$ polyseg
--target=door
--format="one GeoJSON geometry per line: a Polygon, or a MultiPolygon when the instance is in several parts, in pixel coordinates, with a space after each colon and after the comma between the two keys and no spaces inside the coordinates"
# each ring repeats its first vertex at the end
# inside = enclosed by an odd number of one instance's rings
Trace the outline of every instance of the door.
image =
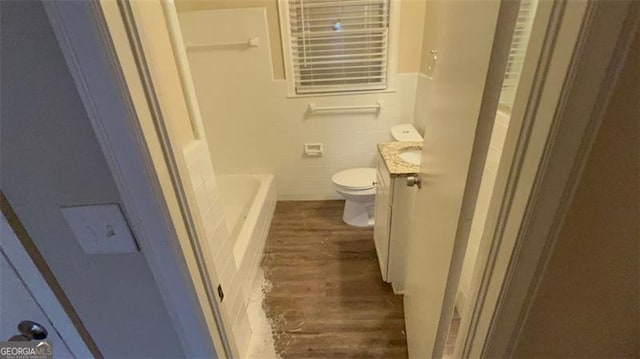
{"type": "Polygon", "coordinates": [[[6,341],[19,334],[18,325],[27,321],[35,322],[44,329],[38,336],[36,330],[31,329],[29,334],[37,336],[32,340],[37,341],[42,336],[42,340],[46,341],[52,344],[53,354],[55,358],[72,358],[73,356],[64,342],[57,334],[52,324],[47,318],[46,314],[39,308],[37,303],[19,276],[11,262],[7,258],[4,252],[0,250],[0,274],[2,278],[0,285],[0,331],[0,341],[6,341]]]}
{"type": "Polygon", "coordinates": [[[449,320],[447,310],[453,311],[453,300],[445,300],[445,292],[450,271],[467,178],[481,105],[483,100],[500,6],[500,1],[462,1],[428,0],[426,9],[424,50],[423,62],[427,61],[426,77],[419,81],[427,81],[418,87],[416,116],[424,119],[424,142],[420,172],[422,184],[418,190],[412,218],[411,231],[407,245],[407,278],[404,300],[408,350],[411,357],[419,358],[442,357],[449,320]]]}
{"type": "Polygon", "coordinates": [[[3,214],[0,218],[1,223],[0,246],[0,341],[6,341],[10,339],[31,339],[36,342],[45,341],[51,344],[54,358],[83,358],[94,357],[88,349],[71,321],[23,247],[3,214]],[[17,328],[22,322],[22,328],[17,328]]]}

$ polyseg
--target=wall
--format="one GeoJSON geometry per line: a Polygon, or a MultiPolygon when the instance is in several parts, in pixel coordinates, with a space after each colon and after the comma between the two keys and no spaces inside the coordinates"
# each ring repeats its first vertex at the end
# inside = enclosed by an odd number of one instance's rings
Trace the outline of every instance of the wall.
{"type": "Polygon", "coordinates": [[[619,80],[590,154],[576,193],[529,313],[515,351],[515,357],[640,357],[639,319],[640,267],[638,252],[640,205],[640,110],[640,35],[637,35],[619,80]]]}
{"type": "Polygon", "coordinates": [[[237,9],[180,13],[180,21],[185,41],[194,43],[235,41],[257,35],[262,46],[243,50],[189,51],[189,59],[212,157],[217,173],[225,174],[244,173],[271,173],[275,175],[280,199],[322,199],[339,198],[331,183],[331,176],[341,170],[354,167],[375,167],[376,143],[390,140],[389,129],[394,124],[411,122],[413,115],[416,74],[403,74],[395,76],[395,91],[371,94],[287,98],[287,83],[283,80],[272,80],[270,72],[271,62],[267,38],[267,17],[263,9],[237,9]],[[375,104],[377,100],[383,102],[383,109],[379,114],[371,113],[310,115],[306,110],[309,103],[325,106],[363,104],[375,104]],[[303,145],[307,142],[323,142],[325,147],[324,158],[308,158],[303,156],[303,145]],[[231,35],[228,28],[236,29],[231,35]]]}
{"type": "Polygon", "coordinates": [[[435,15],[437,13],[439,2],[435,1],[429,4],[429,11],[425,10],[421,13],[423,17],[421,32],[422,30],[421,43],[416,48],[420,50],[419,63],[415,95],[416,98],[414,111],[413,126],[424,136],[426,124],[428,121],[427,114],[430,110],[427,106],[427,101],[417,99],[427,99],[430,95],[429,76],[431,75],[428,69],[431,60],[429,44],[433,44],[437,37],[440,26],[438,26],[439,21],[444,21],[435,15]]]}
{"type": "MultiPolygon", "coordinates": [[[[31,320],[44,325],[49,331],[47,339],[52,345],[54,357],[73,358],[71,351],[67,345],[70,339],[84,344],[75,330],[72,338],[65,337],[64,342],[57,331],[51,331],[51,327],[48,323],[50,317],[41,308],[42,294],[54,295],[44,291],[46,285],[43,280],[40,288],[34,285],[35,280],[29,283],[33,286],[29,289],[23,280],[26,271],[37,274],[37,269],[32,262],[19,261],[23,258],[11,258],[10,262],[4,251],[0,255],[0,272],[2,276],[0,283],[0,308],[2,312],[0,319],[0,336],[4,341],[18,333],[16,325],[27,317],[31,320]],[[38,294],[32,294],[31,290],[43,290],[38,294]],[[34,298],[39,299],[37,303],[34,298]]],[[[3,215],[1,219],[3,227],[2,232],[4,236],[3,240],[5,244],[9,241],[20,243],[14,233],[9,229],[4,229],[6,219],[3,215]]],[[[85,349],[84,354],[91,355],[89,351],[85,349]]],[[[58,306],[59,310],[63,313],[62,307],[58,306]]],[[[16,247],[21,245],[16,243],[16,247]]]]}
{"type": "Polygon", "coordinates": [[[61,214],[60,205],[120,202],[120,197],[98,144],[48,20],[40,2],[14,2],[2,1],[1,5],[1,104],[1,177],[2,189],[46,260],[105,357],[184,357],[181,345],[163,303],[154,279],[142,253],[97,255],[88,255],[83,252],[61,214]]]}
{"type": "MultiPolygon", "coordinates": [[[[278,0],[174,0],[176,7],[179,12],[206,10],[235,9],[246,8],[264,8],[267,14],[269,40],[272,49],[271,60],[274,79],[285,79],[284,59],[278,12],[278,0]]],[[[420,63],[420,53],[422,38],[422,33],[426,0],[396,0],[401,2],[399,39],[398,73],[415,73],[419,71],[420,63]]]]}
{"type": "Polygon", "coordinates": [[[280,26],[277,0],[174,0],[177,11],[181,12],[207,10],[233,9],[250,8],[262,8],[266,11],[268,22],[268,40],[273,50],[271,54],[272,73],[272,78],[277,79],[285,79],[285,71],[283,55],[282,40],[280,30],[280,26]]]}
{"type": "Polygon", "coordinates": [[[400,25],[399,32],[398,55],[398,73],[416,73],[421,72],[423,35],[425,26],[425,18],[426,4],[427,0],[401,0],[400,25]]]}

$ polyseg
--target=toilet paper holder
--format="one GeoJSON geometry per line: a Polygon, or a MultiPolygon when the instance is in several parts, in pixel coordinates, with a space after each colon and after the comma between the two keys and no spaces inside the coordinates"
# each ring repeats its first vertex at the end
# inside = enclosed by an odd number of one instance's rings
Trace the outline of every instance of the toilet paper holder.
{"type": "Polygon", "coordinates": [[[305,156],[310,157],[322,157],[323,155],[323,144],[321,143],[305,143],[304,146],[304,152],[305,156]]]}

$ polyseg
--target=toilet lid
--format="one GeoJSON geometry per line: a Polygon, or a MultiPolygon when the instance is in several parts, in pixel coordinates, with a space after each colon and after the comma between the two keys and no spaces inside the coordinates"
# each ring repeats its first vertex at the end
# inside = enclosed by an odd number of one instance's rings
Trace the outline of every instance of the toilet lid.
{"type": "Polygon", "coordinates": [[[332,181],[336,184],[349,189],[366,189],[371,188],[375,186],[376,172],[376,168],[355,168],[342,171],[336,174],[332,177],[332,181]]]}

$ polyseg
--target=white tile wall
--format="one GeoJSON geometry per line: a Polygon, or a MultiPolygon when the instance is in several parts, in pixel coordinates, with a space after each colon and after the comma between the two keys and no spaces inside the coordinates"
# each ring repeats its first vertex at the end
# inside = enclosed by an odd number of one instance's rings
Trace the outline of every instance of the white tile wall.
{"type": "Polygon", "coordinates": [[[250,340],[251,334],[247,313],[246,303],[241,297],[243,284],[235,279],[238,275],[233,257],[233,244],[230,239],[224,218],[224,214],[206,141],[202,140],[193,142],[186,147],[183,152],[188,169],[189,180],[195,194],[198,210],[194,215],[196,221],[201,221],[206,237],[206,248],[213,259],[214,266],[226,296],[220,305],[232,322],[232,332],[235,338],[241,356],[243,356],[250,340]]]}
{"type": "Polygon", "coordinates": [[[413,116],[417,74],[402,74],[395,76],[394,92],[369,94],[288,98],[286,81],[273,80],[267,23],[263,9],[232,9],[180,13],[180,20],[186,43],[225,42],[243,40],[250,37],[258,37],[261,45],[257,48],[239,50],[197,51],[188,55],[213,161],[219,174],[270,173],[275,175],[279,199],[319,199],[340,198],[333,188],[331,178],[336,172],[353,167],[374,167],[376,143],[390,140],[389,127],[399,123],[411,123],[413,116]],[[320,106],[336,106],[360,104],[374,104],[381,100],[384,106],[379,114],[371,113],[308,115],[307,105],[312,102],[320,106]],[[303,156],[303,145],[307,142],[324,142],[324,158],[308,158],[303,156]]]}

